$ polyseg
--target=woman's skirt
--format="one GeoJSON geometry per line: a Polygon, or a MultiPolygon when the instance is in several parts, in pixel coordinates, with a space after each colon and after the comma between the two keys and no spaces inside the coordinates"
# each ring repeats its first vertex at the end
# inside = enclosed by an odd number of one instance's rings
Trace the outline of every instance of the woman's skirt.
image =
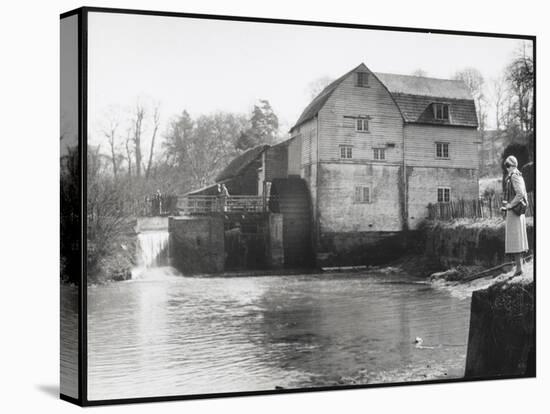
{"type": "Polygon", "coordinates": [[[527,236],[525,215],[518,216],[513,211],[508,211],[506,215],[505,247],[505,253],[518,253],[527,251],[529,249],[527,236]]]}

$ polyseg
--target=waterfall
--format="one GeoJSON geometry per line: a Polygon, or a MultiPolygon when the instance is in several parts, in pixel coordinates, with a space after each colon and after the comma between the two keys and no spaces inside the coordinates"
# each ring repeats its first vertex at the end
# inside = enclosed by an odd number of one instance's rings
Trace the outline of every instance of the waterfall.
{"type": "Polygon", "coordinates": [[[168,255],[169,245],[169,234],[167,230],[161,230],[157,231],[148,231],[142,232],[137,235],[137,240],[138,244],[137,249],[137,268],[132,271],[132,278],[136,279],[147,273],[151,273],[151,269],[167,266],[169,265],[169,259],[168,255]]]}
{"type": "Polygon", "coordinates": [[[137,262],[140,267],[150,268],[153,267],[158,267],[167,264],[169,235],[168,231],[149,231],[138,234],[138,258],[137,262]]]}

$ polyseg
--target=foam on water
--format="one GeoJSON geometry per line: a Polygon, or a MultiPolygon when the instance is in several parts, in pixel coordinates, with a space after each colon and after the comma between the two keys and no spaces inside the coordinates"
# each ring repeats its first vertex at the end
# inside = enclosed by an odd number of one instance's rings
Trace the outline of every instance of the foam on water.
{"type": "Polygon", "coordinates": [[[138,244],[136,261],[138,265],[132,271],[132,280],[153,279],[161,279],[167,277],[174,276],[178,274],[177,270],[169,266],[169,259],[168,255],[169,245],[169,234],[167,230],[162,230],[158,231],[147,231],[138,234],[137,238],[138,244]]]}
{"type": "Polygon", "coordinates": [[[169,240],[169,232],[164,230],[162,231],[152,231],[140,233],[138,235],[138,265],[142,267],[157,267],[163,264],[161,260],[167,258],[167,252],[169,240]]]}
{"type": "Polygon", "coordinates": [[[164,280],[170,278],[181,276],[181,273],[176,269],[170,266],[163,266],[161,267],[151,268],[137,267],[132,270],[132,280],[164,280]]]}

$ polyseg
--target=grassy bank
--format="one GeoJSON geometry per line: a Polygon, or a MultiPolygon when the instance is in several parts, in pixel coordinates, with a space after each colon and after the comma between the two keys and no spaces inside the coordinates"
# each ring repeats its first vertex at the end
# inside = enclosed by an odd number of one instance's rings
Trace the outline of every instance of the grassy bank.
{"type": "MultiPolygon", "coordinates": [[[[425,254],[437,261],[444,270],[460,266],[469,266],[481,268],[487,268],[499,265],[509,260],[505,253],[505,221],[501,218],[494,218],[490,219],[462,219],[445,222],[432,221],[426,222],[422,230],[425,241],[425,254]]],[[[529,244],[530,248],[534,248],[534,234],[533,217],[526,218],[529,244]]]]}
{"type": "Polygon", "coordinates": [[[108,247],[100,250],[95,248],[95,244],[88,243],[88,263],[87,284],[101,284],[116,281],[127,280],[131,278],[131,271],[135,264],[135,260],[137,245],[135,234],[125,234],[118,237],[110,243],[108,247]]]}

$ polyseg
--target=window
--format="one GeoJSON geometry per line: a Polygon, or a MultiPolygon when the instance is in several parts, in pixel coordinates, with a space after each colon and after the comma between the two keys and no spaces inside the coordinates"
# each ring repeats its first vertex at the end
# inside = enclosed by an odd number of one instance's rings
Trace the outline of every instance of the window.
{"type": "Polygon", "coordinates": [[[374,153],[374,160],[385,160],[385,149],[383,148],[375,148],[373,149],[374,153]]]}
{"type": "Polygon", "coordinates": [[[355,125],[356,127],[356,131],[361,132],[368,132],[369,128],[369,123],[367,118],[357,118],[356,121],[355,125]]]}
{"type": "Polygon", "coordinates": [[[433,103],[432,106],[433,106],[434,118],[438,120],[448,120],[449,118],[449,104],[433,103]]]}
{"type": "Polygon", "coordinates": [[[343,159],[351,159],[352,157],[352,146],[346,145],[341,145],[340,148],[340,158],[343,159]]]}
{"type": "Polygon", "coordinates": [[[446,187],[439,187],[437,190],[437,202],[442,203],[440,202],[444,202],[446,203],[450,202],[450,188],[446,187]]]}
{"type": "Polygon", "coordinates": [[[356,80],[357,80],[356,86],[363,87],[367,87],[368,85],[368,73],[366,72],[357,72],[357,76],[356,80]]]}
{"type": "Polygon", "coordinates": [[[436,158],[448,159],[449,157],[449,143],[446,143],[438,142],[434,145],[436,145],[436,158]]]}
{"type": "Polygon", "coordinates": [[[365,186],[356,186],[355,189],[354,202],[357,203],[369,203],[371,202],[370,195],[370,188],[365,186]]]}

